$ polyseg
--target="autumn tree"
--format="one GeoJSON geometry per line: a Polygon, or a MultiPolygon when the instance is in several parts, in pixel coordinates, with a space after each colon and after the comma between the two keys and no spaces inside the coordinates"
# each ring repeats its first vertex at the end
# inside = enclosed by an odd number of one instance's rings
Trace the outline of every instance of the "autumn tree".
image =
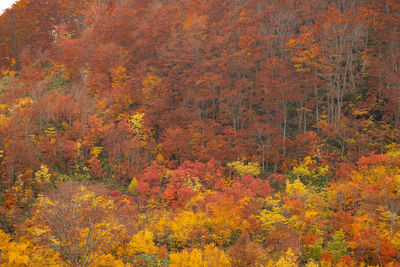
{"type": "Polygon", "coordinates": [[[65,263],[71,266],[89,266],[95,264],[100,264],[105,261],[110,263],[121,264],[121,262],[113,261],[113,257],[109,254],[112,249],[116,248],[125,230],[124,226],[119,223],[115,215],[116,210],[114,202],[101,194],[86,187],[77,183],[65,183],[60,185],[56,191],[50,192],[40,197],[32,218],[26,221],[21,229],[31,239],[36,243],[48,246],[58,252],[65,263]]]}

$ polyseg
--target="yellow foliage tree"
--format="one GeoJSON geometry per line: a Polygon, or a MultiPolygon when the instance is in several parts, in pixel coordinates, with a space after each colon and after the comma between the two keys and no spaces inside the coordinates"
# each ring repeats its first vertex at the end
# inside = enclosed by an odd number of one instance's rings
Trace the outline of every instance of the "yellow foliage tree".
{"type": "Polygon", "coordinates": [[[48,169],[47,166],[43,165],[42,164],[39,170],[35,172],[35,178],[36,182],[40,184],[43,183],[48,183],[50,182],[51,174],[50,174],[48,169]]]}
{"type": "Polygon", "coordinates": [[[275,265],[277,267],[296,267],[298,266],[297,262],[298,258],[293,252],[290,248],[289,249],[284,256],[281,257],[275,265]]]}
{"type": "Polygon", "coordinates": [[[153,239],[154,237],[152,232],[148,230],[143,230],[145,231],[140,231],[132,237],[132,238],[128,245],[128,255],[130,256],[140,254],[156,254],[158,250],[158,249],[155,245],[153,239]]]}
{"type": "Polygon", "coordinates": [[[292,183],[289,181],[287,181],[286,186],[286,192],[287,196],[291,198],[295,198],[301,200],[305,200],[309,194],[309,191],[303,183],[298,179],[292,183]]]}
{"type": "Polygon", "coordinates": [[[241,176],[251,175],[255,177],[258,177],[261,173],[261,169],[258,163],[248,162],[246,165],[244,162],[238,161],[234,161],[236,162],[231,162],[227,164],[227,166],[233,169],[241,176]]]}
{"type": "Polygon", "coordinates": [[[201,212],[194,213],[193,211],[189,210],[183,210],[172,218],[169,216],[172,214],[166,214],[160,218],[154,226],[154,233],[158,233],[162,238],[167,238],[169,241],[169,245],[175,249],[179,249],[189,245],[189,243],[193,241],[190,234],[204,227],[205,221],[205,214],[201,212]]]}
{"type": "Polygon", "coordinates": [[[259,216],[259,218],[266,230],[271,231],[273,230],[276,224],[287,224],[288,220],[285,216],[284,216],[282,207],[279,205],[280,201],[280,200],[273,199],[272,197],[268,197],[265,201],[265,209],[262,210],[259,216]]]}
{"type": "Polygon", "coordinates": [[[193,249],[192,251],[184,250],[181,252],[175,253],[171,253],[170,256],[171,267],[226,267],[231,266],[229,258],[224,252],[224,251],[219,249],[213,244],[208,244],[203,250],[199,249],[193,249]]]}
{"type": "Polygon", "coordinates": [[[136,114],[131,116],[129,120],[130,121],[128,121],[132,128],[135,133],[135,137],[134,138],[136,142],[137,142],[143,147],[146,145],[149,137],[149,132],[143,127],[144,125],[144,113],[138,113],[136,114]]]}
{"type": "Polygon", "coordinates": [[[56,252],[50,249],[46,248],[42,246],[37,246],[33,244],[34,243],[23,238],[17,241],[12,241],[12,237],[0,230],[0,242],[1,258],[0,265],[13,267],[14,266],[57,266],[63,266],[63,264],[60,255],[56,252]]]}
{"type": "Polygon", "coordinates": [[[64,183],[59,186],[58,190],[50,193],[46,196],[40,196],[33,217],[25,222],[21,229],[31,241],[36,244],[46,246],[53,249],[60,254],[66,264],[74,266],[89,266],[93,265],[100,266],[112,266],[101,262],[109,262],[111,258],[107,255],[117,247],[125,232],[124,226],[119,223],[115,214],[116,210],[114,202],[77,183],[64,183]]]}
{"type": "Polygon", "coordinates": [[[137,189],[138,183],[137,179],[135,177],[133,178],[132,179],[128,187],[129,192],[134,195],[137,193],[137,189]]]}
{"type": "Polygon", "coordinates": [[[307,156],[299,166],[293,168],[292,174],[295,178],[308,185],[323,186],[326,184],[329,172],[329,168],[328,166],[316,167],[316,162],[309,156],[307,156]]]}

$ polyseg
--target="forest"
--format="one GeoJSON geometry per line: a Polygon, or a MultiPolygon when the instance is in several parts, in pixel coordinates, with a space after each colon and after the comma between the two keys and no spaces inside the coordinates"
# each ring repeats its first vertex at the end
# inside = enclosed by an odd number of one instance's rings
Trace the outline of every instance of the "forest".
{"type": "Polygon", "coordinates": [[[400,0],[20,0],[0,15],[0,266],[8,266],[225,267],[267,266],[272,267],[337,267],[400,266],[400,0]]]}

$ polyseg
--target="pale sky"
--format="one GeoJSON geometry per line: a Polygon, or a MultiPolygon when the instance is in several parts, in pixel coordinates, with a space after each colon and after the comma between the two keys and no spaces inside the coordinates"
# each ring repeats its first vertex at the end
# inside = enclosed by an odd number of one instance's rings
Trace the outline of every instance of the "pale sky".
{"type": "Polygon", "coordinates": [[[16,2],[18,0],[0,0],[0,14],[3,13],[4,10],[12,6],[12,4],[16,2]]]}

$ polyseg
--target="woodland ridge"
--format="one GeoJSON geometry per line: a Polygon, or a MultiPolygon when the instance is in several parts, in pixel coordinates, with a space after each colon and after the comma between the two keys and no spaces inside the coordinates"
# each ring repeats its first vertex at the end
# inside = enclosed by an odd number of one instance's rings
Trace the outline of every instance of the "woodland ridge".
{"type": "Polygon", "coordinates": [[[23,0],[19,0],[0,16],[0,266],[186,266],[190,267],[241,266],[311,267],[326,266],[400,266],[400,0],[23,0]]]}

